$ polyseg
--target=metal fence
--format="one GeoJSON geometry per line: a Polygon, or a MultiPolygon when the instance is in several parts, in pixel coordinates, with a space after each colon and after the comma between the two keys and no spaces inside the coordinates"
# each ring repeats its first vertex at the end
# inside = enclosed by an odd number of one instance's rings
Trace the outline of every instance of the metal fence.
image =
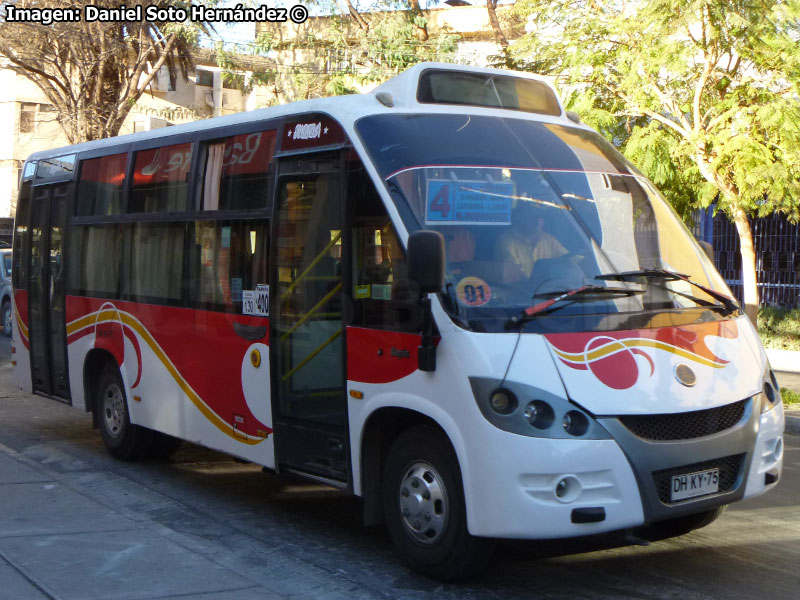
{"type": "MultiPolygon", "coordinates": [[[[756,266],[760,305],[790,308],[800,307],[800,225],[789,223],[782,215],[774,214],[768,217],[751,219],[756,255],[756,266]]],[[[714,249],[715,265],[737,298],[741,301],[743,295],[739,238],[734,224],[722,214],[712,216],[712,208],[696,213],[694,232],[697,237],[711,243],[714,249]]]]}

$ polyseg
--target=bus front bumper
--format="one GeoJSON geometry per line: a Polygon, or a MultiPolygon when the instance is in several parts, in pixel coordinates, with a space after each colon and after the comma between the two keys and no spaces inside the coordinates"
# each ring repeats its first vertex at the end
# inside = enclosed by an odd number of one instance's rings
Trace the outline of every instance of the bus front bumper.
{"type": "Polygon", "coordinates": [[[550,539],[583,536],[636,527],[649,523],[703,511],[763,493],[776,484],[781,475],[784,419],[782,405],[764,414],[752,410],[737,426],[718,434],[676,442],[652,442],[636,437],[615,420],[600,420],[615,439],[594,440],[533,438],[504,432],[494,428],[469,457],[471,479],[465,482],[468,528],[473,535],[499,538],[550,539]],[[674,477],[718,468],[721,482],[718,491],[674,501],[670,495],[674,477]]]}

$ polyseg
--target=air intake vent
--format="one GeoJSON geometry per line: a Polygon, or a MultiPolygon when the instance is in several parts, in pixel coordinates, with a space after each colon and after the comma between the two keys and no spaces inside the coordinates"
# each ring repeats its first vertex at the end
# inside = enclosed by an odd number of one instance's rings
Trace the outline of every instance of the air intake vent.
{"type": "Polygon", "coordinates": [[[712,409],[672,414],[624,416],[619,417],[619,421],[634,434],[640,438],[653,441],[669,441],[693,439],[718,433],[734,426],[743,418],[749,398],[741,401],[712,409]]]}

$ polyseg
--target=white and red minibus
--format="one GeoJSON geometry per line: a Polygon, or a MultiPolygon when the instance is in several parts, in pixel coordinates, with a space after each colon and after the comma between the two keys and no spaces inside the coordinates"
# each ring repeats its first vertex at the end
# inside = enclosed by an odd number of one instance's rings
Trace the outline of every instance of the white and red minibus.
{"type": "Polygon", "coordinates": [[[365,95],[312,100],[37,153],[24,164],[14,238],[14,360],[19,387],[91,412],[109,452],[122,460],[169,454],[184,439],[282,472],[300,474],[363,497],[366,523],[384,521],[401,558],[428,576],[450,579],[476,572],[498,538],[565,538],[651,525],[673,535],[708,524],[730,503],[760,494],[775,485],[781,475],[784,419],[779,390],[758,337],[705,253],[652,184],[599,135],[566,113],[549,82],[534,75],[442,64],[420,64],[365,95]]]}

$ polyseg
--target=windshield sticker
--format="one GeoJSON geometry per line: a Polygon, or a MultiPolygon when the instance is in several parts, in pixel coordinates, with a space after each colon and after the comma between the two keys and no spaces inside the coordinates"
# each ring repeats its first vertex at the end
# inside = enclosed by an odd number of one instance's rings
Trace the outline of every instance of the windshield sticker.
{"type": "Polygon", "coordinates": [[[372,284],[371,289],[371,294],[373,299],[380,300],[391,300],[391,285],[381,284],[372,284]]]}
{"type": "Polygon", "coordinates": [[[254,316],[269,316],[269,285],[263,284],[258,284],[255,290],[242,290],[242,314],[254,316]]]}
{"type": "Polygon", "coordinates": [[[510,182],[435,180],[429,180],[427,188],[426,215],[426,224],[482,224],[507,225],[511,223],[511,209],[514,196],[514,184],[510,182]]]}
{"type": "Polygon", "coordinates": [[[243,283],[242,278],[231,278],[231,298],[233,302],[238,302],[242,300],[242,295],[243,283]]]}
{"type": "Polygon", "coordinates": [[[463,304],[470,306],[481,306],[491,301],[492,293],[491,287],[481,278],[469,276],[462,279],[457,283],[456,292],[459,301],[463,304]]]}
{"type": "Polygon", "coordinates": [[[366,299],[371,297],[371,288],[369,284],[364,285],[355,285],[355,299],[366,299]]]}

